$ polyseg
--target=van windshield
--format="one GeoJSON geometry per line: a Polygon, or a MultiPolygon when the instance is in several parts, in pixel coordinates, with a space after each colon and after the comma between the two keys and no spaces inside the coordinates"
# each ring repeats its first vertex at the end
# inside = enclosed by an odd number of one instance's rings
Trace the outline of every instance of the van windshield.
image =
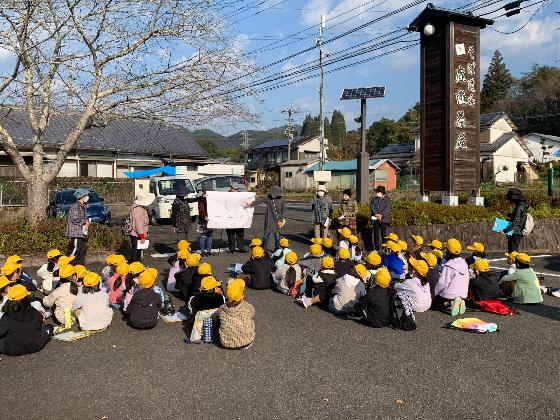
{"type": "Polygon", "coordinates": [[[177,189],[182,186],[186,186],[189,194],[194,192],[191,184],[188,179],[173,179],[171,180],[164,180],[158,181],[158,190],[160,195],[176,195],[177,189]]]}

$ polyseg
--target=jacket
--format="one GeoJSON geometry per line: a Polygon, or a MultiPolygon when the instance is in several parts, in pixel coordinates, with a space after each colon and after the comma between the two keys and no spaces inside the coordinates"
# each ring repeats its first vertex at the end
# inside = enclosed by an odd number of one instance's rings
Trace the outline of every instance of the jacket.
{"type": "Polygon", "coordinates": [[[159,294],[155,292],[153,288],[142,289],[142,288],[134,293],[130,302],[125,312],[129,317],[129,324],[136,328],[152,328],[158,323],[159,311],[162,307],[162,303],[159,294]]]}
{"type": "Polygon", "coordinates": [[[357,200],[351,199],[347,201],[340,201],[339,207],[341,214],[345,216],[345,218],[340,220],[340,224],[343,226],[348,226],[348,219],[352,218],[356,218],[356,216],[358,209],[358,205],[356,201],[357,200]]]}
{"type": "Polygon", "coordinates": [[[333,312],[339,312],[348,313],[352,311],[356,302],[361,296],[365,295],[365,285],[361,280],[348,274],[338,278],[333,291],[333,296],[330,307],[333,312]]]}
{"type": "Polygon", "coordinates": [[[390,273],[392,278],[402,278],[404,271],[404,263],[402,259],[397,255],[392,253],[384,256],[383,259],[383,265],[387,268],[390,273]]]}
{"type": "Polygon", "coordinates": [[[43,317],[40,312],[31,307],[23,311],[17,312],[9,312],[5,313],[0,320],[0,347],[3,353],[10,356],[18,356],[33,353],[42,349],[50,339],[50,335],[43,326],[43,317]]]}
{"type": "Polygon", "coordinates": [[[313,199],[311,204],[313,213],[313,224],[324,224],[327,218],[332,218],[333,208],[333,200],[329,195],[325,195],[322,197],[315,195],[313,199]]]}
{"type": "Polygon", "coordinates": [[[435,290],[436,286],[439,281],[439,279],[440,273],[436,267],[432,268],[429,268],[426,278],[427,278],[430,288],[431,298],[433,299],[435,295],[435,290]]]}
{"type": "Polygon", "coordinates": [[[386,327],[390,325],[390,319],[391,315],[390,304],[391,298],[389,288],[382,288],[377,286],[369,289],[366,295],[360,302],[361,308],[366,318],[366,324],[372,327],[377,328],[386,327]]]}
{"type": "Polygon", "coordinates": [[[259,290],[272,288],[272,277],[271,273],[272,267],[272,261],[268,255],[266,255],[260,259],[251,259],[243,265],[241,269],[244,274],[248,274],[250,278],[247,282],[248,287],[259,290]]]}
{"type": "Polygon", "coordinates": [[[192,316],[196,315],[197,312],[206,310],[218,308],[225,303],[223,295],[212,291],[211,292],[197,291],[192,297],[189,301],[188,305],[192,316]]]}
{"type": "Polygon", "coordinates": [[[206,219],[208,216],[207,206],[207,202],[206,197],[204,197],[199,199],[198,204],[198,211],[199,213],[198,218],[200,223],[206,223],[206,219]]]}
{"type": "Polygon", "coordinates": [[[292,250],[289,248],[280,248],[274,252],[271,256],[272,261],[274,261],[274,266],[278,268],[279,267],[283,266],[285,263],[285,256],[292,250]]]}
{"type": "Polygon", "coordinates": [[[523,235],[523,230],[525,229],[526,219],[527,221],[528,206],[526,202],[522,201],[517,204],[512,213],[508,214],[508,220],[512,223],[509,227],[504,230],[505,233],[512,231],[514,235],[523,235]]]}
{"type": "Polygon", "coordinates": [[[97,291],[99,292],[85,294],[80,292],[76,297],[72,306],[73,311],[81,309],[78,319],[79,326],[82,330],[93,331],[103,330],[109,326],[112,320],[113,312],[109,305],[109,297],[107,293],[103,291],[97,291]]]}
{"type": "Polygon", "coordinates": [[[482,272],[477,276],[470,280],[469,286],[469,290],[472,294],[473,299],[477,302],[479,301],[496,299],[500,296],[500,291],[498,277],[497,273],[487,272],[482,272]]]}
{"type": "Polygon", "coordinates": [[[181,298],[186,301],[193,295],[196,289],[194,288],[195,284],[195,277],[198,277],[197,270],[198,272],[198,267],[196,266],[194,267],[187,267],[180,271],[175,274],[175,278],[176,282],[175,286],[179,293],[181,298]]]}
{"type": "Polygon", "coordinates": [[[43,298],[43,303],[46,307],[50,307],[56,304],[54,315],[58,322],[64,324],[64,309],[69,308],[70,310],[76,297],[70,291],[70,281],[62,284],[58,287],[50,294],[43,298]]]}
{"type": "Polygon", "coordinates": [[[401,283],[395,284],[394,288],[399,293],[406,293],[409,298],[413,311],[418,313],[427,311],[431,306],[432,300],[429,282],[422,286],[420,279],[415,277],[411,279],[407,279],[401,283]]]}
{"type": "Polygon", "coordinates": [[[373,216],[376,214],[381,214],[382,216],[381,220],[378,220],[378,222],[388,224],[390,223],[390,208],[391,202],[390,198],[386,196],[382,197],[377,197],[377,196],[372,199],[370,207],[371,209],[371,215],[373,216]]]}
{"type": "Polygon", "coordinates": [[[515,273],[506,275],[507,276],[502,277],[501,282],[510,281],[515,281],[515,285],[511,296],[515,303],[524,304],[528,304],[541,303],[543,300],[538,279],[532,268],[518,269],[515,273]]]}
{"type": "Polygon", "coordinates": [[[307,275],[313,275],[321,270],[322,266],[322,262],[323,256],[314,256],[310,255],[299,261],[299,264],[302,270],[307,270],[307,275]]]}
{"type": "Polygon", "coordinates": [[[466,299],[468,293],[469,279],[469,272],[468,267],[464,259],[460,257],[456,257],[445,262],[443,267],[437,284],[434,291],[435,295],[447,299],[453,299],[457,297],[466,299]]]}
{"type": "Polygon", "coordinates": [[[291,286],[288,285],[286,281],[286,276],[289,269],[293,267],[295,271],[295,281],[302,278],[302,271],[301,267],[297,264],[291,266],[288,264],[284,264],[276,270],[273,276],[274,281],[279,290],[286,294],[287,294],[291,286]]]}
{"type": "Polygon", "coordinates": [[[119,276],[117,273],[108,279],[104,288],[108,294],[109,302],[112,304],[121,304],[123,294],[126,287],[125,280],[126,276],[119,276]],[[121,277],[121,283],[120,287],[116,288],[116,290],[114,286],[116,281],[120,277],[121,277]]]}
{"type": "Polygon", "coordinates": [[[281,195],[282,191],[280,187],[273,186],[270,193],[265,197],[255,200],[252,205],[254,206],[263,203],[267,205],[265,216],[264,229],[265,233],[276,233],[281,231],[281,230],[276,223],[285,219],[285,202],[281,195]]]}
{"type": "Polygon", "coordinates": [[[46,263],[41,266],[37,272],[37,276],[42,280],[40,287],[46,292],[51,292],[55,288],[59,281],[59,277],[54,277],[53,273],[58,270],[57,264],[53,267],[53,271],[48,271],[48,263],[46,263]]]}
{"type": "Polygon", "coordinates": [[[356,262],[352,260],[335,260],[334,267],[335,272],[341,277],[349,273],[350,269],[355,265],[356,265],[356,262]]]}
{"type": "Polygon", "coordinates": [[[83,205],[78,201],[72,205],[69,210],[67,224],[66,232],[66,236],[70,238],[84,238],[87,236],[84,231],[84,226],[88,221],[87,213],[85,204],[83,205]]]}
{"type": "Polygon", "coordinates": [[[201,199],[198,197],[194,197],[190,198],[186,197],[184,199],[176,198],[172,204],[171,213],[171,221],[172,225],[176,230],[178,232],[188,232],[191,222],[191,212],[190,207],[188,203],[198,202],[201,199]]]}
{"type": "Polygon", "coordinates": [[[253,342],[255,338],[255,325],[253,319],[255,314],[255,310],[253,306],[244,300],[235,307],[229,307],[225,304],[221,306],[217,312],[220,323],[219,330],[219,337],[221,345],[224,347],[233,349],[247,346],[253,342]]]}
{"type": "Polygon", "coordinates": [[[141,240],[146,239],[148,235],[149,219],[148,213],[146,209],[142,207],[135,204],[132,208],[130,214],[130,223],[131,225],[130,236],[138,237],[141,240]]]}

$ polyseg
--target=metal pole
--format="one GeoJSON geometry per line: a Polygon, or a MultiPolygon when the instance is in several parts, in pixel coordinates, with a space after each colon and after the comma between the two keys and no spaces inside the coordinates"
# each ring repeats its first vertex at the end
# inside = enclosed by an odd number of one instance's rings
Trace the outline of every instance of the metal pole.
{"type": "Polygon", "coordinates": [[[317,45],[319,46],[320,60],[320,86],[319,90],[320,102],[320,117],[319,115],[320,123],[320,170],[322,171],[324,166],[325,160],[325,150],[324,127],[324,73],[323,64],[324,54],[322,46],[322,36],[325,25],[325,16],[323,13],[321,17],[319,38],[317,40],[317,45]]]}
{"type": "Polygon", "coordinates": [[[369,203],[369,155],[366,150],[366,109],[366,98],[361,99],[361,144],[360,151],[357,158],[357,198],[358,202],[365,203],[369,203]]]}
{"type": "Polygon", "coordinates": [[[549,168],[547,169],[548,183],[548,194],[549,196],[553,196],[554,182],[554,170],[552,166],[552,163],[549,163],[549,168]]]}

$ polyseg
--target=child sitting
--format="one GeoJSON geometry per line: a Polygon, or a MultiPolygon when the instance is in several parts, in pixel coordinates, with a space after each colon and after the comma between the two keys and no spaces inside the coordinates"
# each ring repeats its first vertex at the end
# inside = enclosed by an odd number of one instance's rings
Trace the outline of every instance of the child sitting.
{"type": "Polygon", "coordinates": [[[380,255],[376,252],[372,250],[367,256],[365,260],[365,266],[369,273],[369,279],[374,279],[374,277],[377,271],[382,265],[382,259],[380,255]]]}
{"type": "Polygon", "coordinates": [[[177,281],[175,276],[182,268],[181,261],[185,261],[188,257],[190,253],[188,249],[182,249],[177,252],[175,256],[170,258],[167,262],[170,264],[170,268],[168,272],[166,287],[166,290],[170,292],[175,293],[179,291],[177,288],[177,281]]]}
{"type": "Polygon", "coordinates": [[[336,283],[333,290],[333,296],[329,303],[329,310],[336,314],[345,314],[352,313],[357,300],[366,293],[364,281],[367,278],[368,272],[365,266],[361,264],[354,265],[347,274],[337,279],[336,283]]]}
{"type": "Polygon", "coordinates": [[[517,269],[516,262],[516,258],[519,253],[516,251],[512,251],[511,253],[507,253],[503,254],[507,257],[507,263],[509,267],[506,273],[503,274],[503,275],[516,273],[517,269]]]}
{"type": "Polygon", "coordinates": [[[157,270],[153,268],[148,268],[141,272],[138,278],[138,285],[141,288],[134,293],[130,302],[125,311],[128,316],[128,322],[131,327],[138,329],[149,329],[154,328],[157,324],[159,316],[159,312],[163,305],[159,294],[154,291],[153,286],[158,274],[157,270]]]}
{"type": "Polygon", "coordinates": [[[430,251],[438,250],[443,252],[443,246],[442,242],[436,239],[433,239],[428,245],[428,246],[430,249],[430,251]]]}
{"type": "Polygon", "coordinates": [[[120,309],[122,302],[123,296],[125,292],[126,286],[126,278],[130,271],[129,265],[127,263],[123,263],[116,266],[115,274],[108,279],[105,286],[105,290],[108,294],[109,300],[110,305],[116,309],[120,309]]]}
{"type": "Polygon", "coordinates": [[[437,261],[437,263],[436,268],[439,273],[441,273],[444,264],[443,257],[443,252],[440,250],[435,249],[430,253],[432,254],[436,257],[437,261]]]}
{"type": "Polygon", "coordinates": [[[88,271],[85,266],[81,265],[75,265],[74,267],[75,277],[75,281],[79,288],[80,289],[83,285],[83,280],[86,275],[88,271]]]}
{"type": "Polygon", "coordinates": [[[305,254],[299,265],[305,270],[307,275],[313,275],[320,270],[321,266],[322,259],[324,255],[321,245],[317,244],[314,244],[309,247],[309,252],[305,254]]]}
{"type": "Polygon", "coordinates": [[[414,258],[410,258],[410,264],[412,268],[412,278],[404,280],[402,283],[396,283],[394,287],[397,295],[401,301],[406,314],[411,315],[410,311],[417,313],[424,312],[430,309],[432,301],[429,283],[427,277],[429,267],[426,261],[422,260],[417,260],[414,258]]]}
{"type": "Polygon", "coordinates": [[[194,318],[197,312],[218,308],[224,304],[223,292],[221,287],[221,283],[212,276],[208,276],[202,279],[200,289],[190,298],[188,305],[192,319],[194,318]]]}
{"type": "Polygon", "coordinates": [[[350,238],[352,235],[352,231],[347,227],[342,227],[344,228],[338,229],[338,231],[340,239],[338,245],[338,249],[345,249],[349,250],[350,248],[350,238]]]}
{"type": "Polygon", "coordinates": [[[252,249],[256,247],[262,247],[262,240],[259,238],[253,238],[248,246],[252,249]]]}
{"type": "Polygon", "coordinates": [[[235,279],[229,283],[226,289],[227,302],[221,306],[217,313],[220,322],[219,331],[219,338],[222,346],[229,349],[241,349],[249,347],[253,342],[255,338],[255,326],[253,318],[255,314],[255,310],[253,306],[244,300],[244,292],[245,282],[241,279],[235,279]]]}
{"type": "Polygon", "coordinates": [[[328,238],[323,238],[322,243],[322,247],[325,254],[334,258],[336,255],[335,251],[333,247],[333,243],[332,239],[328,238]]]}
{"type": "Polygon", "coordinates": [[[383,258],[383,264],[388,270],[392,278],[397,279],[403,279],[405,274],[404,264],[403,260],[398,256],[401,251],[401,247],[396,243],[392,241],[388,241],[382,246],[388,250],[388,252],[383,258]]]}
{"type": "Polygon", "coordinates": [[[129,266],[129,272],[126,277],[125,284],[125,290],[123,291],[124,297],[122,300],[122,309],[125,313],[129,304],[135,292],[141,288],[138,284],[140,274],[145,270],[144,264],[137,262],[132,262],[129,266]]]}
{"type": "Polygon", "coordinates": [[[7,258],[5,264],[14,263],[22,266],[19,269],[19,279],[18,283],[24,285],[29,291],[33,291],[37,290],[37,282],[27,273],[23,269],[23,259],[18,255],[12,255],[7,258]]]}
{"type": "Polygon", "coordinates": [[[446,261],[441,272],[439,279],[434,291],[435,296],[433,302],[434,308],[441,310],[449,310],[452,316],[462,315],[465,311],[465,300],[468,294],[469,276],[469,272],[468,267],[464,259],[460,255],[462,248],[459,241],[452,238],[447,241],[446,246],[446,261]]]}
{"type": "Polygon", "coordinates": [[[539,280],[530,265],[530,257],[524,253],[519,253],[516,257],[516,265],[517,271],[511,274],[506,275],[500,280],[501,292],[503,296],[513,298],[514,303],[525,304],[530,304],[541,303],[543,300],[541,293],[539,280]]]}
{"type": "Polygon", "coordinates": [[[74,280],[75,269],[70,263],[59,268],[60,281],[57,288],[50,294],[43,298],[43,305],[47,307],[55,306],[54,316],[59,323],[64,324],[65,322],[65,310],[70,310],[78,292],[78,287],[74,280]]]}
{"type": "Polygon", "coordinates": [[[59,279],[58,274],[58,261],[62,254],[58,249],[53,249],[47,252],[47,262],[41,266],[37,272],[37,276],[41,279],[38,285],[40,290],[47,294],[51,292],[55,288],[58,283],[59,279]]]}
{"type": "Polygon", "coordinates": [[[83,279],[83,286],[81,291],[76,297],[72,305],[72,310],[76,313],[79,325],[81,330],[92,331],[97,331],[106,329],[110,324],[112,320],[113,312],[109,306],[109,297],[106,292],[100,290],[101,277],[97,273],[88,272],[83,279]]]}
{"type": "Polygon", "coordinates": [[[16,285],[10,287],[6,296],[7,300],[2,309],[3,315],[0,320],[0,354],[12,356],[17,356],[34,353],[43,349],[52,336],[53,332],[53,326],[43,326],[43,317],[39,311],[32,307],[28,297],[30,293],[23,285],[16,285]]]}
{"type": "Polygon", "coordinates": [[[393,233],[389,233],[384,239],[386,239],[386,242],[393,242],[398,244],[399,240],[399,238],[397,234],[393,233]]]}
{"type": "Polygon", "coordinates": [[[291,250],[289,247],[289,240],[283,237],[279,239],[279,244],[280,248],[273,253],[271,257],[274,264],[274,267],[277,268],[281,267],[284,263],[285,257],[291,250]]]}
{"type": "Polygon", "coordinates": [[[12,259],[11,260],[7,260],[0,270],[0,274],[6,276],[8,280],[12,281],[16,284],[22,284],[29,291],[34,291],[37,289],[33,282],[27,282],[23,280],[22,275],[22,263],[12,259]]]}
{"type": "Polygon", "coordinates": [[[391,276],[389,272],[386,268],[382,267],[375,273],[375,286],[369,289],[363,299],[361,299],[359,305],[362,312],[365,317],[364,321],[369,327],[378,328],[390,326],[391,311],[390,307],[391,297],[389,287],[391,280],[391,276]]]}
{"type": "Polygon", "coordinates": [[[500,291],[498,278],[496,274],[490,272],[489,264],[486,259],[478,259],[469,267],[472,269],[474,276],[469,283],[469,297],[475,302],[497,299],[500,297],[500,291]]]}
{"type": "Polygon", "coordinates": [[[424,252],[424,240],[422,236],[416,235],[411,235],[413,242],[413,246],[410,251],[411,256],[412,256],[417,259],[421,259],[421,253],[424,252]]]}
{"type": "Polygon", "coordinates": [[[3,314],[2,309],[7,301],[7,294],[9,290],[10,286],[14,285],[14,282],[13,282],[9,280],[4,276],[0,276],[0,318],[1,318],[3,314]]]}
{"type": "Polygon", "coordinates": [[[240,276],[246,283],[250,287],[257,290],[270,289],[272,286],[272,277],[271,273],[272,269],[272,260],[264,251],[263,247],[253,247],[252,252],[251,259],[242,266],[242,273],[240,276]]]}
{"type": "Polygon", "coordinates": [[[470,267],[476,260],[481,259],[486,259],[485,248],[483,244],[478,242],[475,242],[471,245],[467,246],[467,249],[472,251],[472,255],[466,258],[467,265],[470,267]]]}
{"type": "Polygon", "coordinates": [[[302,275],[302,269],[297,262],[298,258],[295,252],[290,251],[285,257],[285,264],[279,267],[274,274],[273,277],[276,287],[281,293],[287,294],[292,287],[303,282],[302,275]]]}
{"type": "Polygon", "coordinates": [[[341,277],[349,273],[350,269],[356,264],[351,259],[350,251],[346,248],[340,248],[337,253],[337,258],[335,261],[335,266],[334,268],[339,277],[341,277]]]}
{"type": "Polygon", "coordinates": [[[338,277],[339,277],[334,269],[334,260],[331,256],[322,257],[321,264],[321,269],[312,277],[311,281],[308,280],[306,284],[306,295],[302,296],[302,303],[305,308],[315,304],[328,302],[331,296],[338,277]]]}
{"type": "Polygon", "coordinates": [[[421,257],[428,265],[429,269],[426,277],[428,281],[430,288],[431,299],[433,299],[435,295],[435,288],[439,280],[439,276],[440,274],[437,268],[438,260],[434,253],[429,253],[421,252],[421,257]]]}
{"type": "Polygon", "coordinates": [[[398,244],[401,250],[398,254],[398,256],[403,262],[403,269],[405,273],[409,271],[408,262],[408,261],[411,256],[409,252],[408,251],[408,246],[407,242],[403,240],[398,240],[398,244]]]}
{"type": "Polygon", "coordinates": [[[198,274],[198,267],[202,256],[198,253],[194,253],[186,255],[182,252],[178,253],[180,269],[175,275],[176,282],[175,287],[178,291],[180,298],[186,302],[188,301],[195,291],[194,286],[195,278],[198,274]]]}
{"type": "Polygon", "coordinates": [[[115,260],[116,254],[111,254],[106,257],[105,262],[106,265],[103,268],[101,272],[101,277],[104,283],[113,275],[117,264],[116,265],[115,260]]]}
{"type": "Polygon", "coordinates": [[[356,235],[351,235],[349,239],[350,248],[349,248],[351,256],[351,259],[355,261],[360,261],[355,259],[356,253],[356,248],[358,247],[359,239],[356,235]]]}

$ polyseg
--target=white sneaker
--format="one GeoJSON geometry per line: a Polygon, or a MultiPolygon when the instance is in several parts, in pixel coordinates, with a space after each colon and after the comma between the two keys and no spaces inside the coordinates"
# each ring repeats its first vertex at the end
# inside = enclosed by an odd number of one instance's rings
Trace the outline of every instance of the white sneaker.
{"type": "Polygon", "coordinates": [[[303,304],[304,308],[307,308],[312,305],[311,304],[312,299],[304,295],[301,300],[302,304],[303,304]]]}

